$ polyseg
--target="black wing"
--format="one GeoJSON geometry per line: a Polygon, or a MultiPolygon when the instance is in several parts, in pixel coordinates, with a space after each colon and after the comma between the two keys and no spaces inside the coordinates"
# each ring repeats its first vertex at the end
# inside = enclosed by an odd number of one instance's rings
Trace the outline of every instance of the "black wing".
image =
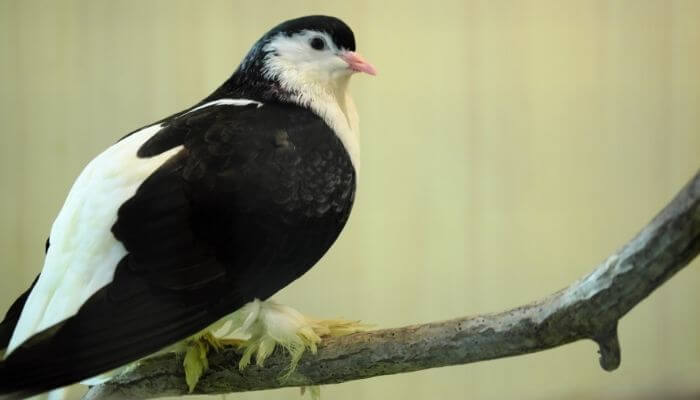
{"type": "Polygon", "coordinates": [[[39,277],[37,276],[30,287],[13,302],[6,314],[2,322],[0,322],[0,350],[5,349],[8,345],[14,330],[18,322],[21,312],[28,297],[39,277]]]}
{"type": "MultiPolygon", "coordinates": [[[[38,275],[30,286],[30,287],[17,298],[10,307],[0,325],[0,351],[1,351],[7,348],[13,332],[18,322],[21,315],[21,312],[28,297],[40,276],[38,275]]],[[[50,246],[49,238],[47,238],[45,244],[45,253],[47,252],[50,246]]]]}
{"type": "Polygon", "coordinates": [[[354,193],[354,170],[342,145],[325,123],[308,111],[296,107],[280,105],[253,107],[218,106],[203,109],[175,118],[139,150],[139,156],[148,157],[180,145],[184,148],[143,182],[135,195],[120,208],[113,232],[129,252],[117,266],[113,281],[93,295],[74,316],[34,336],[14,351],[0,366],[0,392],[18,396],[27,396],[79,381],[144,357],[201,330],[255,298],[266,298],[302,274],[318,260],[337,237],[348,216],[354,193]]]}

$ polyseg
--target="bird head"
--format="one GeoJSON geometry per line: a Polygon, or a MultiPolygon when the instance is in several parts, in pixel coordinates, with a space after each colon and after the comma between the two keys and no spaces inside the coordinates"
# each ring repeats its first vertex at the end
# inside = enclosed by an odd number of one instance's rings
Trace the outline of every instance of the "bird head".
{"type": "Polygon", "coordinates": [[[376,69],[355,51],[355,40],[352,30],[340,19],[327,16],[308,16],[283,22],[266,33],[252,48],[239,67],[239,71],[249,75],[254,75],[271,83],[282,92],[301,99],[324,93],[332,94],[337,98],[344,91],[351,75],[357,72],[373,75],[377,73],[376,69]]]}

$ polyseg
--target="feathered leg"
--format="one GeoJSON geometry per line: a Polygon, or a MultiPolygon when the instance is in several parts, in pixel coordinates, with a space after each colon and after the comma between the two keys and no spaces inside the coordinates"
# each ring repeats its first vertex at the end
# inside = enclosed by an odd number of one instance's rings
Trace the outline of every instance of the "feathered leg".
{"type": "MultiPolygon", "coordinates": [[[[189,388],[193,390],[202,374],[208,367],[207,354],[212,349],[217,350],[226,345],[232,345],[243,351],[239,366],[242,371],[250,364],[253,357],[257,366],[262,366],[278,345],[284,348],[290,356],[290,364],[281,379],[285,379],[294,371],[305,350],[315,353],[323,337],[341,336],[365,330],[369,327],[356,321],[334,320],[319,320],[307,317],[290,307],[273,302],[256,300],[247,304],[217,324],[221,327],[213,334],[208,331],[194,337],[188,344],[183,363],[189,388]]],[[[318,391],[312,388],[312,395],[318,391]]]]}

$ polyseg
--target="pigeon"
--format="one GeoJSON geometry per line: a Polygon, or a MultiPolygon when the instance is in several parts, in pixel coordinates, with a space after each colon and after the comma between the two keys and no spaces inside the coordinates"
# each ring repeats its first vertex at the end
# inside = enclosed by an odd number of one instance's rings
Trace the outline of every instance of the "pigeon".
{"type": "Polygon", "coordinates": [[[30,288],[15,301],[0,324],[0,397],[10,399],[34,395],[79,382],[102,383],[144,358],[165,351],[184,351],[188,383],[191,390],[206,366],[194,361],[235,335],[242,352],[241,368],[255,359],[260,366],[277,345],[287,349],[291,357],[290,371],[306,349],[313,351],[323,335],[334,331],[351,332],[357,327],[350,321],[315,321],[290,308],[267,299],[309,270],[333,245],[348,220],[354,200],[360,165],[358,115],[347,88],[354,73],[376,74],[376,68],[357,53],[353,31],[339,18],[316,15],[288,20],[271,29],[254,44],[231,77],[206,98],[191,107],[128,134],[89,162],[73,185],[49,232],[43,269],[30,288]]]}

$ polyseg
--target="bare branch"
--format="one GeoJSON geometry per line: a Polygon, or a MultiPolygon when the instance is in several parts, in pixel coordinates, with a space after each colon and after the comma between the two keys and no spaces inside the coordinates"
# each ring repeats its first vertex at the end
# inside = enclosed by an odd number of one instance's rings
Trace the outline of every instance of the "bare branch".
{"type": "MultiPolygon", "coordinates": [[[[195,390],[196,394],[212,394],[269,389],[290,386],[319,385],[513,356],[544,350],[582,339],[591,339],[598,343],[602,368],[610,372],[620,365],[620,348],[617,332],[618,320],[662,284],[690,262],[700,251],[700,170],[681,191],[637,236],[602,263],[592,273],[563,290],[534,303],[503,312],[386,330],[380,330],[324,340],[316,355],[305,354],[292,376],[282,382],[279,378],[288,364],[287,356],[278,350],[269,358],[264,368],[252,366],[240,373],[237,366],[240,356],[232,348],[210,356],[210,371],[204,375],[195,390]]],[[[83,399],[92,400],[149,398],[188,393],[180,358],[172,353],[143,361],[136,369],[108,383],[92,388],[83,399]]]]}

